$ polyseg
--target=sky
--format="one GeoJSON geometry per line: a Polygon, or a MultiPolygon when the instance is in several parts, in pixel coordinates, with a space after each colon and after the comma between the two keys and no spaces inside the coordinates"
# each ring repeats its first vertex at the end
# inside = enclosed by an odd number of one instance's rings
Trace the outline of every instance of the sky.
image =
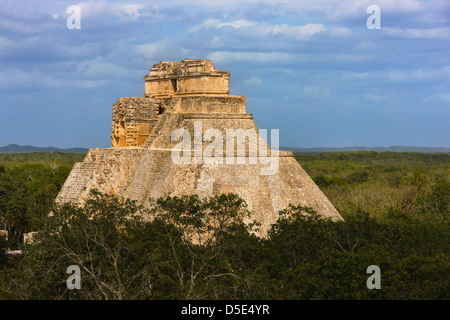
{"type": "Polygon", "coordinates": [[[182,0],[150,1],[132,1],[0,0],[0,146],[12,144],[61,147],[110,147],[112,104],[120,97],[139,97],[144,95],[144,77],[153,65],[162,61],[180,61],[184,59],[209,59],[219,70],[231,72],[230,95],[246,95],[247,113],[251,113],[259,129],[279,129],[281,146],[295,147],[398,146],[450,147],[450,0],[384,0],[240,1],[182,0]],[[370,5],[377,5],[380,10],[380,29],[368,28],[367,21],[373,22],[373,11],[366,12],[370,5]],[[80,29],[70,29],[67,22],[73,22],[73,11],[66,11],[73,4],[80,9],[80,29]]]}

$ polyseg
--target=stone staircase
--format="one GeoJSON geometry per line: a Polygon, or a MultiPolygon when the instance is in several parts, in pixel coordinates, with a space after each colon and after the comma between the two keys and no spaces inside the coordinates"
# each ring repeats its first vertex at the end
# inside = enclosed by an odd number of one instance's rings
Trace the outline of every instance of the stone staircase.
{"type": "Polygon", "coordinates": [[[69,202],[78,202],[80,195],[84,192],[89,181],[92,177],[94,172],[98,165],[97,163],[92,163],[80,162],[75,164],[70,174],[56,200],[56,202],[60,202],[64,203],[69,202]]]}
{"type": "Polygon", "coordinates": [[[80,196],[85,190],[89,182],[93,177],[96,170],[104,164],[107,158],[111,154],[111,149],[90,149],[83,162],[79,162],[75,164],[56,199],[57,202],[65,203],[66,202],[74,202],[78,201],[80,196]]]}
{"type": "Polygon", "coordinates": [[[156,125],[154,125],[146,141],[143,146],[145,148],[149,148],[154,140],[158,135],[164,124],[167,117],[167,113],[163,113],[163,114],[159,116],[156,125]]]}

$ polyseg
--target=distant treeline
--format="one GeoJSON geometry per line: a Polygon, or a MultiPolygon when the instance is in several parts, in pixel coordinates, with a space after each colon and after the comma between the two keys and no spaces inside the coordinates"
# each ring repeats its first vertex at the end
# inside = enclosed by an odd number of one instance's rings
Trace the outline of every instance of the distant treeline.
{"type": "Polygon", "coordinates": [[[295,154],[295,157],[316,183],[328,197],[344,218],[360,209],[374,216],[383,216],[396,212],[411,217],[431,219],[442,219],[449,216],[450,192],[450,154],[444,154],[402,153],[386,152],[347,152],[343,153],[295,154]]]}
{"type": "Polygon", "coordinates": [[[29,146],[22,146],[15,144],[11,144],[6,146],[0,147],[0,153],[19,153],[23,152],[27,153],[36,152],[71,152],[76,153],[80,152],[83,153],[87,153],[89,149],[85,148],[69,148],[65,149],[52,147],[36,147],[28,145],[29,146]]]}
{"type": "Polygon", "coordinates": [[[87,153],[78,153],[56,152],[31,152],[29,153],[0,153],[0,165],[13,165],[27,163],[40,163],[45,164],[51,166],[58,166],[62,165],[71,166],[76,162],[82,161],[87,153]]]}
{"type": "Polygon", "coordinates": [[[442,147],[426,147],[404,146],[394,146],[390,147],[353,147],[331,148],[324,147],[322,148],[300,148],[284,147],[280,147],[280,150],[287,150],[291,151],[295,153],[313,153],[336,152],[356,152],[363,151],[386,152],[402,152],[425,153],[450,153],[450,148],[442,147]]]}
{"type": "Polygon", "coordinates": [[[354,151],[350,152],[334,152],[312,153],[307,154],[301,153],[294,153],[295,156],[298,161],[322,160],[320,161],[333,160],[344,160],[356,162],[357,161],[363,161],[366,163],[373,163],[377,161],[381,161],[385,164],[392,163],[399,161],[402,163],[409,162],[415,163],[421,165],[426,165],[432,163],[449,164],[450,160],[450,154],[442,153],[426,153],[404,152],[395,152],[387,151],[383,152],[367,151],[354,151]]]}

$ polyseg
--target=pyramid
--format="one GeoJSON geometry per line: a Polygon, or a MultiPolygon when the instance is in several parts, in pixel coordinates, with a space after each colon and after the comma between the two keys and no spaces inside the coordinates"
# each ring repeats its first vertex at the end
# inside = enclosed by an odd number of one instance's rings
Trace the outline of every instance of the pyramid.
{"type": "Polygon", "coordinates": [[[176,196],[194,194],[204,198],[225,193],[235,193],[245,200],[254,217],[260,223],[259,234],[264,236],[270,227],[278,218],[278,212],[292,204],[312,207],[317,213],[334,221],[342,220],[340,214],[295,159],[291,151],[278,151],[274,144],[277,140],[277,130],[270,131],[272,149],[266,142],[268,134],[267,130],[257,130],[252,114],[246,113],[246,96],[229,96],[230,73],[218,70],[209,60],[186,59],[179,62],[161,62],[153,66],[145,77],[145,93],[143,97],[120,98],[113,104],[111,148],[90,149],[83,162],[75,164],[56,199],[59,204],[68,202],[83,203],[92,189],[134,200],[145,206],[150,206],[150,200],[167,195],[176,196]]]}

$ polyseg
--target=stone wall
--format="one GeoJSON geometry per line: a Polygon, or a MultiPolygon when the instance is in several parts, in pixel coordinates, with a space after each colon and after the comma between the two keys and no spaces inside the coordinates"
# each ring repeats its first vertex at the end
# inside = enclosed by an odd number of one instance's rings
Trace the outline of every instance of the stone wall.
{"type": "Polygon", "coordinates": [[[187,59],[180,62],[161,62],[152,67],[149,75],[145,76],[145,96],[162,97],[195,95],[206,96],[226,96],[229,92],[229,85],[230,73],[217,70],[209,60],[201,60],[187,59]]]}
{"type": "Polygon", "coordinates": [[[112,132],[111,136],[112,142],[112,147],[139,147],[143,145],[148,137],[150,130],[157,120],[157,118],[159,113],[158,104],[152,99],[146,97],[138,98],[119,98],[113,106],[112,127],[112,132]]]}

